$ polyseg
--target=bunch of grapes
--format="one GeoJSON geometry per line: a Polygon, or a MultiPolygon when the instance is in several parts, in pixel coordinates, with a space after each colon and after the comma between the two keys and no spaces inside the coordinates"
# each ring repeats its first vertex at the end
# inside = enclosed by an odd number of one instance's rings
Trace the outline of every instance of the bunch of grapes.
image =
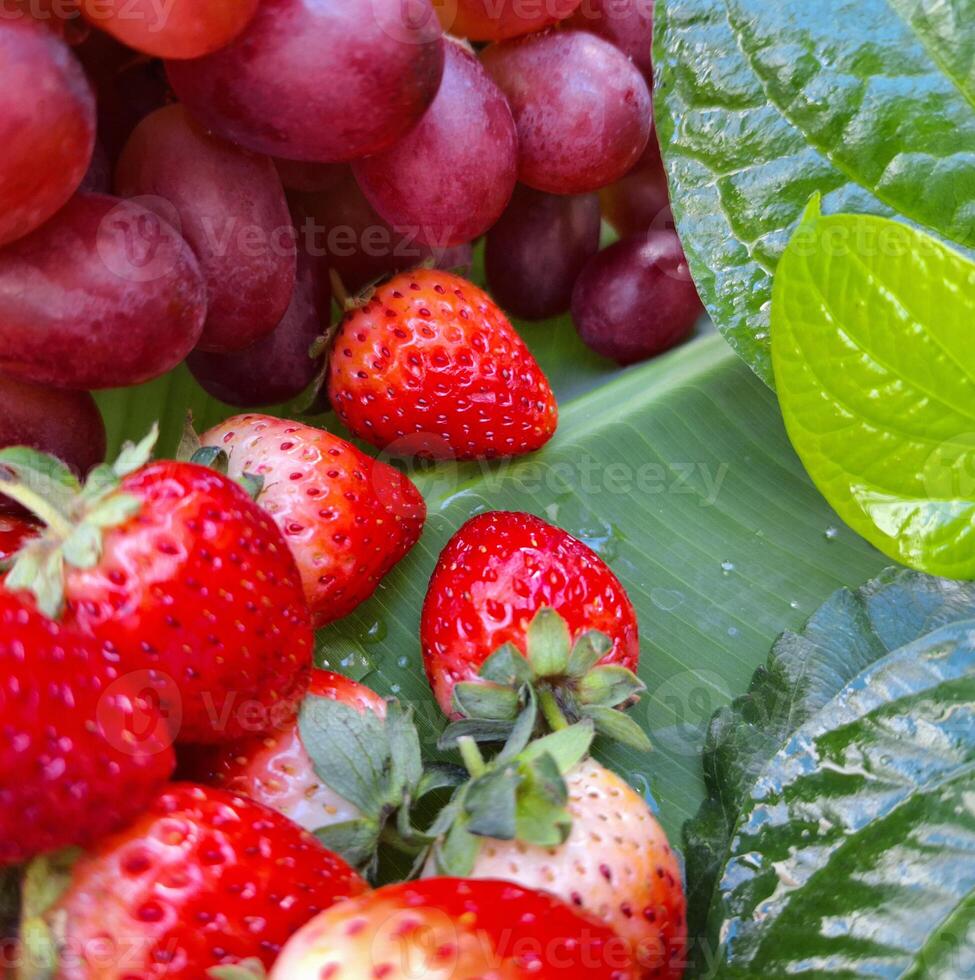
{"type": "Polygon", "coordinates": [[[684,340],[702,310],[670,217],[665,178],[652,126],[652,0],[268,0],[4,0],[0,25],[0,377],[0,445],[16,438],[59,453],[80,469],[103,438],[90,390],[139,384],[186,361],[203,388],[226,403],[248,407],[288,400],[305,390],[321,370],[321,336],[333,318],[333,283],[354,294],[393,272],[422,265],[467,269],[482,237],[487,285],[504,309],[522,319],[544,319],[570,312],[585,343],[620,364],[641,360],[684,340]]]}

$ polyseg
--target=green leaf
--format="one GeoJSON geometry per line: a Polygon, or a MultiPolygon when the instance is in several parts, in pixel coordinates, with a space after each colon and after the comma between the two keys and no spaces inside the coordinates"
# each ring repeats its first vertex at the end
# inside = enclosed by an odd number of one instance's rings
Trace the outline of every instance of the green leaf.
{"type": "Polygon", "coordinates": [[[486,681],[460,682],[454,686],[453,698],[455,709],[465,717],[479,719],[513,721],[519,712],[520,698],[516,690],[486,681]]]}
{"type": "Polygon", "coordinates": [[[591,705],[583,709],[584,716],[593,722],[596,733],[618,742],[642,753],[646,753],[652,751],[652,744],[648,736],[632,718],[617,709],[591,705]]]}
{"type": "Polygon", "coordinates": [[[229,470],[229,456],[223,448],[212,446],[202,446],[191,455],[188,462],[214,470],[223,475],[227,475],[229,470]]]}
{"type": "Polygon", "coordinates": [[[887,975],[924,977],[963,976],[975,969],[975,947],[969,942],[975,922],[975,815],[970,804],[975,777],[975,619],[944,626],[895,651],[863,671],[832,700],[804,723],[765,767],[742,807],[709,921],[709,937],[718,944],[718,977],[793,976],[815,964],[816,978],[876,977],[879,962],[887,975]]]}
{"type": "MultiPolygon", "coordinates": [[[[799,632],[785,632],[775,643],[765,665],[757,669],[748,692],[717,712],[710,723],[703,761],[709,795],[695,818],[684,827],[690,935],[703,935],[718,875],[727,858],[729,842],[743,803],[771,758],[786,744],[796,729],[832,700],[858,674],[889,653],[951,623],[975,617],[975,584],[949,581],[902,569],[890,569],[853,592],[843,588],[832,595],[799,632]]],[[[698,948],[698,957],[709,953],[698,948]]]]}
{"type": "Polygon", "coordinates": [[[544,847],[557,847],[568,838],[572,825],[571,816],[566,808],[568,800],[568,791],[558,763],[551,755],[546,753],[535,758],[521,767],[522,780],[517,792],[516,825],[514,837],[527,844],[544,847]]]}
{"type": "Polygon", "coordinates": [[[378,845],[380,830],[378,823],[373,818],[360,818],[328,825],[315,831],[315,835],[326,847],[340,855],[353,867],[362,868],[371,861],[378,845]]]}
{"type": "Polygon", "coordinates": [[[467,816],[467,831],[477,836],[506,840],[514,839],[516,835],[516,798],[520,780],[518,768],[513,764],[490,770],[472,781],[466,791],[464,808],[467,816]]]}
{"type": "Polygon", "coordinates": [[[553,759],[561,773],[566,773],[585,757],[592,742],[594,732],[592,722],[584,721],[532,741],[518,756],[525,761],[534,761],[547,754],[553,759]]]}
{"type": "Polygon", "coordinates": [[[147,434],[137,442],[126,442],[122,447],[113,465],[113,469],[118,477],[123,477],[138,470],[150,460],[159,438],[159,427],[158,422],[153,422],[147,434]]]}
{"type": "Polygon", "coordinates": [[[63,558],[66,563],[80,569],[90,569],[96,565],[101,555],[102,549],[102,535],[100,529],[96,525],[85,522],[75,526],[73,532],[63,543],[63,558]]]}
{"type": "Polygon", "coordinates": [[[390,759],[390,768],[385,801],[390,806],[398,806],[420,781],[423,774],[423,762],[419,737],[414,723],[412,707],[405,708],[396,700],[389,700],[387,704],[387,714],[383,725],[385,742],[389,745],[390,759]]]}
{"type": "Polygon", "coordinates": [[[309,696],[303,702],[299,718],[301,738],[319,776],[328,786],[359,809],[367,817],[377,818],[385,802],[391,756],[383,722],[372,712],[360,712],[353,707],[329,698],[309,696]]]}
{"type": "Polygon", "coordinates": [[[469,737],[478,742],[504,742],[510,735],[513,728],[513,722],[507,721],[476,719],[462,719],[447,726],[438,739],[437,747],[442,751],[447,751],[456,747],[460,739],[469,737]]]}
{"type": "MultiPolygon", "coordinates": [[[[423,595],[441,550],[462,522],[485,509],[526,510],[563,527],[595,549],[611,566],[632,599],[641,623],[642,655],[638,673],[649,689],[631,716],[655,743],[653,756],[598,739],[593,753],[658,804],[661,824],[676,844],[683,822],[697,811],[705,794],[699,753],[712,712],[744,689],[778,633],[800,625],[836,587],[861,583],[890,563],[853,533],[823,536],[838,519],[812,485],[786,439],[775,397],[733,354],[719,336],[704,337],[651,362],[622,372],[584,351],[568,318],[518,326],[555,385],[560,401],[559,433],[543,451],[511,461],[442,465],[411,471],[428,504],[429,518],[421,541],[385,579],[374,596],[348,616],[318,633],[318,662],[359,676],[383,695],[395,695],[414,706],[424,744],[431,749],[444,721],[425,676],[418,639],[423,595]]],[[[203,429],[238,411],[207,399],[183,369],[151,384],[122,392],[98,393],[113,444],[144,432],[151,418],[160,418],[163,453],[175,446],[188,406],[203,429]]],[[[330,415],[326,426],[343,435],[340,424],[330,415]]]]}
{"type": "Polygon", "coordinates": [[[501,646],[488,657],[481,666],[479,673],[481,678],[502,685],[518,688],[532,681],[534,674],[532,666],[525,656],[512,644],[508,643],[501,646]]]}
{"type": "Polygon", "coordinates": [[[213,967],[208,970],[207,977],[211,980],[263,980],[267,975],[262,963],[258,958],[252,958],[230,966],[213,967]]]}
{"type": "Polygon", "coordinates": [[[97,528],[110,528],[119,526],[137,514],[141,508],[142,504],[138,497],[131,494],[119,493],[110,496],[95,506],[86,516],[85,521],[97,528]]]}
{"type": "Polygon", "coordinates": [[[606,665],[591,669],[579,682],[579,699],[584,704],[612,708],[624,703],[644,692],[647,688],[632,671],[619,665],[606,665]]]}
{"type": "Polygon", "coordinates": [[[891,558],[931,573],[960,578],[975,578],[975,264],[930,237],[902,224],[874,217],[849,215],[819,216],[813,211],[800,226],[781,259],[775,279],[772,314],[773,362],[786,426],[794,446],[819,489],[848,524],[891,558]]]}
{"type": "Polygon", "coordinates": [[[540,677],[559,676],[566,674],[571,644],[571,638],[568,627],[564,619],[551,609],[541,609],[528,626],[527,635],[528,659],[536,675],[540,677]]]}
{"type": "Polygon", "coordinates": [[[854,211],[899,218],[922,226],[960,247],[975,248],[975,166],[975,101],[972,97],[973,0],[657,0],[654,25],[655,107],[657,130],[668,175],[674,216],[696,285],[714,321],[732,346],[767,383],[772,384],[769,341],[772,277],[790,234],[812,192],[822,192],[825,212],[854,211]]]}
{"type": "Polygon", "coordinates": [[[579,636],[573,646],[568,663],[567,672],[571,677],[580,678],[589,672],[612,648],[612,642],[608,636],[596,630],[589,630],[579,636]]]}

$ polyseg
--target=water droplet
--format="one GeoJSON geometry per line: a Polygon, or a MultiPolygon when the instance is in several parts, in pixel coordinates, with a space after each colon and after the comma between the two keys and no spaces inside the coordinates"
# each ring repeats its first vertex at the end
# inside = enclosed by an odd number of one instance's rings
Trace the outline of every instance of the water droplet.
{"type": "Polygon", "coordinates": [[[663,611],[671,611],[677,608],[684,600],[684,594],[680,591],[661,588],[653,588],[650,592],[650,599],[655,606],[663,611]]]}
{"type": "Polygon", "coordinates": [[[400,693],[402,687],[398,684],[391,684],[390,689],[391,693],[395,695],[400,693]]]}
{"type": "Polygon", "coordinates": [[[729,637],[736,637],[739,635],[739,631],[737,627],[732,626],[728,628],[727,633],[729,637]]]}
{"type": "Polygon", "coordinates": [[[557,523],[560,506],[557,502],[549,505],[544,509],[547,517],[550,522],[557,523]]]}
{"type": "Polygon", "coordinates": [[[607,562],[611,562],[618,557],[620,542],[625,541],[625,537],[616,525],[596,519],[577,529],[573,532],[576,537],[587,545],[607,562]]]}
{"type": "Polygon", "coordinates": [[[800,605],[798,601],[796,600],[792,600],[789,604],[790,608],[795,609],[799,609],[800,605]]]}
{"type": "Polygon", "coordinates": [[[400,656],[397,661],[397,666],[401,668],[407,667],[410,659],[406,656],[400,656]]]}
{"type": "Polygon", "coordinates": [[[827,540],[834,540],[838,537],[839,531],[835,526],[830,526],[825,529],[824,535],[827,540]]]}
{"type": "Polygon", "coordinates": [[[373,622],[360,634],[360,638],[363,643],[371,645],[379,643],[386,639],[388,633],[388,629],[384,621],[378,619],[373,622]]]}
{"type": "Polygon", "coordinates": [[[735,566],[733,562],[729,560],[725,560],[721,562],[721,569],[723,574],[727,576],[735,571],[735,566]]]}

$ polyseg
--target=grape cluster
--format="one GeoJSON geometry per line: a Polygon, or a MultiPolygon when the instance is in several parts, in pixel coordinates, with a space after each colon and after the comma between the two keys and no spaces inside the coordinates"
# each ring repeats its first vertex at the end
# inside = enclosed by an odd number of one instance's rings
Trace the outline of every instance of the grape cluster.
{"type": "Polygon", "coordinates": [[[332,280],[353,294],[383,276],[426,263],[450,269],[470,269],[474,247],[483,237],[487,285],[503,307],[516,317],[541,320],[571,311],[579,334],[595,350],[623,364],[644,359],[686,338],[701,310],[669,212],[667,186],[652,125],[651,0],[285,0],[4,0],[0,28],[0,370],[0,403],[21,401],[15,421],[0,420],[0,443],[8,431],[81,467],[104,436],[87,431],[93,411],[84,391],[142,383],[185,361],[204,389],[233,406],[273,404],[299,395],[322,370],[309,351],[332,319],[332,280]],[[599,251],[611,227],[620,240],[599,251]]]}

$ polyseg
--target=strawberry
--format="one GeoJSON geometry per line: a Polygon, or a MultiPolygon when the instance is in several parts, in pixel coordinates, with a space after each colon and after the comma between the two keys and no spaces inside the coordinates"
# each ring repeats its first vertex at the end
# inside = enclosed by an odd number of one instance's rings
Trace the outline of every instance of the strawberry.
{"type": "Polygon", "coordinates": [[[146,670],[165,703],[180,741],[207,743],[227,741],[272,727],[277,710],[287,714],[304,691],[311,659],[312,634],[297,569],[282,536],[272,519],[233,481],[207,468],[180,462],[147,462],[154,436],[135,447],[126,447],[115,466],[97,466],[82,489],[63,463],[19,447],[0,452],[0,485],[5,493],[36,512],[47,524],[45,534],[22,550],[7,579],[7,588],[32,590],[42,611],[94,638],[105,656],[129,671],[146,670]]]}
{"type": "Polygon", "coordinates": [[[285,947],[271,974],[271,980],[363,980],[369,978],[400,980],[419,977],[545,980],[586,977],[590,980],[628,980],[637,976],[625,945],[610,929],[549,895],[501,881],[470,881],[453,878],[434,878],[392,885],[332,907],[304,927],[285,947]]]}
{"type": "Polygon", "coordinates": [[[150,692],[143,690],[138,677],[120,675],[116,664],[89,638],[56,623],[37,612],[30,600],[0,589],[0,866],[27,860],[36,855],[70,845],[86,845],[130,821],[147,806],[175,767],[171,735],[150,692]]]}
{"type": "Polygon", "coordinates": [[[407,477],[383,462],[373,460],[347,442],[327,432],[293,422],[250,413],[232,418],[203,435],[202,444],[223,450],[229,458],[229,474],[237,478],[251,472],[264,480],[257,501],[276,521],[296,559],[316,628],[347,615],[374,592],[379,582],[418,541],[427,514],[422,496],[407,477]]]}
{"type": "Polygon", "coordinates": [[[0,513],[0,562],[4,562],[13,557],[27,541],[35,537],[38,532],[38,526],[33,522],[14,516],[6,516],[0,513]]]}
{"type": "MultiPolygon", "coordinates": [[[[529,652],[528,627],[542,609],[552,609],[566,625],[554,629],[553,645],[545,643],[538,669],[550,678],[556,695],[561,677],[575,671],[579,676],[565,678],[574,684],[595,665],[622,667],[631,678],[640,658],[636,613],[621,583],[597,554],[566,532],[528,513],[494,512],[475,516],[458,531],[445,548],[432,576],[422,612],[421,639],[426,673],[441,709],[455,718],[467,713],[454,700],[458,683],[478,681],[478,673],[494,651],[505,650],[509,668],[529,652]],[[608,637],[606,648],[596,647],[599,657],[591,657],[591,630],[608,637]],[[570,666],[568,645],[570,640],[581,645],[570,666]]],[[[551,706],[549,697],[540,703],[547,716],[551,706]]],[[[541,640],[553,631],[541,630],[541,640]]],[[[500,681],[498,675],[481,681],[500,681]]]]}
{"type": "Polygon", "coordinates": [[[41,946],[61,955],[50,974],[63,980],[147,980],[154,978],[201,980],[212,969],[255,959],[268,966],[291,935],[322,910],[361,893],[368,887],[348,865],[284,817],[242,797],[190,784],[173,784],[157,797],[148,811],[128,829],[106,838],[76,861],[34,863],[28,871],[25,889],[26,935],[46,939],[41,946]]]}
{"type": "MultiPolygon", "coordinates": [[[[463,870],[469,878],[506,879],[528,888],[542,888],[609,924],[630,946],[644,977],[681,978],[686,960],[686,905],[680,867],[662,829],[642,797],[614,773],[588,758],[565,774],[572,828],[565,842],[555,847],[526,844],[519,840],[483,839],[473,865],[463,870]]],[[[431,873],[449,873],[450,862],[431,861],[431,873]]]]}
{"type": "MultiPolygon", "coordinates": [[[[283,814],[309,831],[360,817],[360,811],[324,782],[316,771],[301,738],[297,716],[291,722],[275,731],[196,753],[188,762],[188,773],[201,781],[248,797],[283,814]]],[[[386,716],[386,703],[381,697],[365,686],[336,673],[319,669],[312,669],[308,696],[329,699],[350,706],[361,713],[371,711],[381,718],[386,716]]]]}
{"type": "Polygon", "coordinates": [[[332,405],[353,435],[381,448],[393,447],[398,453],[464,460],[513,456],[537,450],[551,438],[557,426],[557,406],[552,390],[533,356],[489,295],[460,277],[440,271],[421,269],[395,276],[380,286],[360,308],[349,311],[340,323],[329,360],[328,392],[332,405]]]}

